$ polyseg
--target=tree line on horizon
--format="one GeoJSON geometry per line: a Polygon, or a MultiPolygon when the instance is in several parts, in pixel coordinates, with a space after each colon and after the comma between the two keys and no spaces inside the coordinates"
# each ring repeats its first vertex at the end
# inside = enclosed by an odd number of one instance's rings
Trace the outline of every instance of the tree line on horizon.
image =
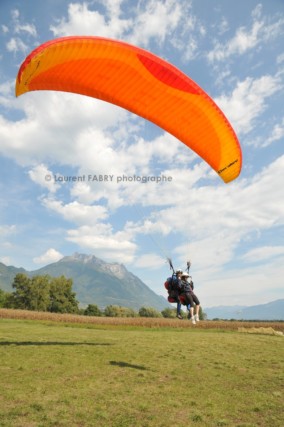
{"type": "MultiPolygon", "coordinates": [[[[73,284],[73,280],[62,276],[54,278],[48,275],[28,277],[25,273],[18,273],[15,277],[12,284],[13,292],[9,293],[0,289],[0,308],[5,308],[47,312],[76,314],[90,316],[123,317],[159,317],[172,318],[176,317],[176,308],[166,308],[160,312],[154,308],[150,307],[142,307],[137,311],[131,308],[114,305],[109,305],[102,309],[95,304],[90,304],[84,309],[79,307],[79,302],[76,298],[76,293],[72,291],[73,284]]],[[[206,317],[201,308],[200,313],[200,318],[202,321],[206,317]]],[[[187,317],[186,312],[182,316],[187,317]]]]}

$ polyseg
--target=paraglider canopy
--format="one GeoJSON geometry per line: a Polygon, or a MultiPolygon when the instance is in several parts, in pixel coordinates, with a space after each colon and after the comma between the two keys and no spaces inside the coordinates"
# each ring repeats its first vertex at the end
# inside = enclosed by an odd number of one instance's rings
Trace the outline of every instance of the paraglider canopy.
{"type": "Polygon", "coordinates": [[[97,37],[74,36],[55,39],[41,45],[28,55],[19,70],[16,82],[16,96],[34,90],[53,90],[77,93],[100,99],[120,106],[156,124],[173,135],[204,159],[221,177],[227,183],[235,179],[240,173],[242,160],[241,149],[235,132],[223,113],[211,98],[191,79],[171,64],[145,50],[120,41],[97,37]]]}

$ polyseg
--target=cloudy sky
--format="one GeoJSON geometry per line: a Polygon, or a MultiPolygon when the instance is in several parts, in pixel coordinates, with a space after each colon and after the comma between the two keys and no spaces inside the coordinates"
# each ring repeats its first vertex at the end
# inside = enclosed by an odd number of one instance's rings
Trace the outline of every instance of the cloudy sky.
{"type": "Polygon", "coordinates": [[[165,258],[171,257],[176,268],[184,268],[188,259],[192,262],[191,273],[203,307],[222,305],[253,305],[284,298],[284,123],[283,82],[284,60],[284,0],[213,0],[118,0],[72,1],[0,0],[0,262],[33,270],[76,252],[92,254],[107,261],[122,263],[157,293],[166,295],[162,283],[171,272],[165,258]],[[84,96],[55,92],[31,92],[18,98],[14,95],[16,75],[23,60],[35,47],[48,40],[67,35],[93,35],[122,40],[148,50],[172,63],[198,83],[217,103],[230,121],[239,139],[243,154],[243,169],[238,179],[225,185],[205,162],[176,139],[153,124],[118,107],[84,96]],[[165,182],[117,182],[119,177],[164,176],[171,178],[165,182]],[[62,182],[63,177],[84,177],[114,176],[102,181],[62,182]]]}

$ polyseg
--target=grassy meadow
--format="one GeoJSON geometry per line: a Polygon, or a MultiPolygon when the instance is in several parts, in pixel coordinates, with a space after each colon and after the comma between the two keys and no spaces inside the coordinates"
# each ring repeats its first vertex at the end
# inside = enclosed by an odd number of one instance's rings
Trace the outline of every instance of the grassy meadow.
{"type": "MultiPolygon", "coordinates": [[[[225,322],[218,327],[213,323],[203,322],[193,327],[188,320],[181,321],[174,319],[169,322],[141,324],[105,321],[99,318],[94,322],[83,323],[59,318],[37,319],[10,319],[7,311],[0,313],[0,427],[39,427],[64,426],[85,427],[89,426],[108,427],[185,427],[190,426],[283,427],[284,355],[284,336],[240,333],[236,328],[226,328],[225,322]]],[[[277,329],[283,331],[284,324],[279,324],[277,329]]]]}

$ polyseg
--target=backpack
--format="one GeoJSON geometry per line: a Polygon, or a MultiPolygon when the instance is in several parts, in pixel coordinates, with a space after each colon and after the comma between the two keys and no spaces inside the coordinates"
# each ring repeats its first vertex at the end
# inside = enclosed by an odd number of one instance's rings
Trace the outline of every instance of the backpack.
{"type": "Polygon", "coordinates": [[[171,277],[167,278],[167,279],[164,284],[165,289],[169,292],[171,290],[173,278],[171,277]]]}
{"type": "Polygon", "coordinates": [[[175,286],[176,282],[176,276],[174,275],[171,277],[167,278],[167,279],[164,284],[164,287],[167,289],[168,293],[168,302],[173,303],[178,302],[178,294],[175,286]]]}

